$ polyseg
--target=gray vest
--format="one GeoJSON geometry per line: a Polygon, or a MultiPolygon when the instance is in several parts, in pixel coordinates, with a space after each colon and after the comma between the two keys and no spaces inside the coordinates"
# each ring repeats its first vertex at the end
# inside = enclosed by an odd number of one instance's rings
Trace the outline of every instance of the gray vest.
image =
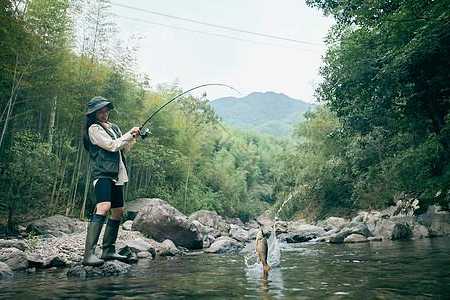
{"type": "MultiPolygon", "coordinates": [[[[119,152],[114,152],[108,151],[94,144],[90,143],[89,152],[91,158],[93,163],[91,165],[91,172],[93,180],[100,178],[111,178],[116,180],[118,179],[119,165],[119,158],[120,160],[119,152]]],[[[111,127],[115,134],[119,137],[121,136],[120,131],[117,125],[111,123],[111,127]]],[[[110,135],[112,139],[115,139],[114,135],[107,129],[103,127],[100,123],[96,123],[104,128],[106,132],[110,135]]],[[[122,150],[120,150],[125,168],[126,166],[126,162],[125,157],[122,150]]]]}

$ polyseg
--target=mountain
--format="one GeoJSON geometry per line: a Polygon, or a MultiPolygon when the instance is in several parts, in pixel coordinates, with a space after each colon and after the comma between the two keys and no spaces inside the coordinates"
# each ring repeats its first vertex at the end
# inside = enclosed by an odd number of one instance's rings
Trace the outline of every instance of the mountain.
{"type": "Polygon", "coordinates": [[[237,128],[242,129],[250,130],[277,136],[288,136],[292,131],[292,125],[302,120],[305,112],[314,109],[317,105],[291,98],[281,93],[269,92],[255,92],[241,98],[231,97],[220,98],[209,102],[219,116],[225,123],[237,128]]]}

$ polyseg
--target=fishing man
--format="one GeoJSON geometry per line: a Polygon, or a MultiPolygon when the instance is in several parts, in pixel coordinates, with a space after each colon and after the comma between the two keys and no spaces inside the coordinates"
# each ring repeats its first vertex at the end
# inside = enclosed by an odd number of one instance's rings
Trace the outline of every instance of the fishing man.
{"type": "Polygon", "coordinates": [[[116,124],[109,122],[109,111],[114,108],[113,104],[105,98],[98,96],[91,99],[87,104],[86,121],[83,139],[84,147],[88,151],[93,164],[92,169],[92,176],[96,200],[95,210],[89,223],[87,230],[83,263],[85,265],[98,266],[103,264],[105,260],[110,260],[115,259],[124,261],[128,257],[116,253],[115,245],[122,216],[124,203],[123,198],[123,186],[128,180],[127,168],[124,153],[131,149],[140,133],[139,127],[134,127],[129,131],[122,135],[121,131],[116,124]],[[95,250],[106,216],[106,214],[111,210],[111,215],[107,222],[103,237],[101,258],[95,257],[95,250]]]}

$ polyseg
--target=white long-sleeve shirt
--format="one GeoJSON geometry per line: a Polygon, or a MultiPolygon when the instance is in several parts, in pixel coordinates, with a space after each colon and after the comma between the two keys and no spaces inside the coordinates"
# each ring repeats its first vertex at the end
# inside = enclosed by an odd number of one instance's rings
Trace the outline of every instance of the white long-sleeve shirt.
{"type": "MultiPolygon", "coordinates": [[[[130,131],[119,137],[117,137],[116,133],[112,129],[110,123],[106,122],[101,124],[116,138],[114,139],[107,133],[103,127],[97,124],[91,125],[88,130],[90,140],[93,144],[98,146],[108,151],[115,152],[119,151],[119,165],[118,180],[113,180],[115,183],[115,185],[124,185],[125,182],[128,182],[128,176],[127,171],[123,162],[122,156],[120,150],[129,151],[136,141],[136,138],[133,137],[130,131]]],[[[93,182],[94,188],[98,179],[95,179],[93,182]]]]}

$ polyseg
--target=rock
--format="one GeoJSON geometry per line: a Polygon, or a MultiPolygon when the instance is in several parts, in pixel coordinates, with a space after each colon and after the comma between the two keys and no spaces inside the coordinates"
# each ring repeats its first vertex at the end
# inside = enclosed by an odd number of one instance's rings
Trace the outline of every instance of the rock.
{"type": "Polygon", "coordinates": [[[369,230],[366,224],[360,223],[355,223],[351,222],[351,223],[338,232],[329,236],[327,240],[331,243],[343,243],[346,237],[347,237],[352,234],[358,234],[362,235],[366,237],[372,236],[372,234],[369,230]]]}
{"type": "Polygon", "coordinates": [[[368,242],[368,240],[364,235],[356,234],[351,234],[344,239],[344,243],[353,243],[368,242]]]}
{"type": "Polygon", "coordinates": [[[129,220],[125,221],[122,225],[122,229],[124,230],[131,231],[132,229],[133,222],[134,221],[129,220]]]}
{"type": "Polygon", "coordinates": [[[205,226],[213,228],[219,231],[221,235],[227,235],[229,231],[230,227],[222,217],[215,212],[213,211],[204,210],[200,210],[196,212],[195,212],[189,216],[189,221],[194,221],[194,220],[198,221],[205,226]]]}
{"type": "Polygon", "coordinates": [[[450,212],[446,211],[442,211],[440,207],[436,205],[432,205],[428,207],[427,212],[423,214],[418,217],[419,223],[426,226],[429,231],[429,236],[433,237],[438,236],[443,236],[450,235],[450,212]]]}
{"type": "Polygon", "coordinates": [[[190,249],[202,249],[202,236],[195,225],[183,214],[163,200],[157,199],[150,199],[145,206],[140,209],[133,223],[132,230],[137,230],[151,237],[160,242],[170,238],[177,246],[181,246],[190,249]]]}
{"type": "Polygon", "coordinates": [[[55,215],[53,216],[36,220],[28,224],[27,228],[27,232],[36,234],[41,235],[47,235],[57,237],[67,234],[81,233],[86,230],[86,223],[77,219],[71,218],[65,216],[59,215],[55,215]]]}
{"type": "MultiPolygon", "coordinates": [[[[136,253],[131,250],[128,246],[124,246],[126,247],[122,247],[118,252],[118,254],[125,256],[126,256],[126,260],[124,262],[129,264],[133,264],[138,262],[138,257],[136,253]]],[[[149,254],[150,256],[150,253],[149,254]]]]}
{"type": "Polygon", "coordinates": [[[278,238],[282,241],[284,241],[288,243],[299,243],[309,241],[317,238],[325,234],[325,230],[322,228],[314,225],[304,224],[299,225],[301,224],[295,226],[296,231],[282,234],[280,234],[278,238]]]}
{"type": "Polygon", "coordinates": [[[25,253],[22,251],[16,248],[3,248],[1,249],[0,250],[0,262],[2,262],[6,264],[14,271],[18,270],[25,269],[28,267],[28,261],[25,253]]]}
{"type": "Polygon", "coordinates": [[[22,251],[25,251],[26,249],[26,245],[24,241],[23,240],[13,239],[0,239],[0,248],[16,248],[22,251]]]}
{"type": "Polygon", "coordinates": [[[236,225],[242,227],[244,227],[245,226],[241,219],[237,218],[232,218],[226,217],[225,220],[225,222],[231,225],[231,224],[236,225]]]}
{"type": "Polygon", "coordinates": [[[274,221],[272,217],[271,217],[269,212],[267,211],[265,212],[256,218],[256,221],[264,227],[272,227],[274,223],[274,221]]]}
{"type": "Polygon", "coordinates": [[[67,263],[64,259],[57,255],[53,255],[45,258],[43,258],[38,254],[32,253],[26,255],[28,262],[28,266],[30,267],[39,268],[66,267],[67,263]]]}
{"type": "Polygon", "coordinates": [[[143,252],[156,253],[156,250],[155,245],[150,239],[140,238],[139,239],[127,241],[124,243],[125,247],[129,247],[131,251],[135,252],[133,253],[143,252]]]}
{"type": "Polygon", "coordinates": [[[330,217],[326,219],[317,223],[317,226],[324,227],[322,228],[326,231],[329,231],[334,229],[338,229],[339,230],[343,228],[350,223],[349,222],[349,221],[343,218],[335,217],[330,217]]]}
{"type": "Polygon", "coordinates": [[[412,232],[412,239],[418,239],[425,238],[429,237],[429,233],[428,228],[424,226],[425,225],[417,224],[413,227],[412,232]]]}
{"type": "Polygon", "coordinates": [[[10,279],[14,277],[14,274],[10,267],[5,263],[4,262],[0,262],[0,280],[5,279],[10,279]]]}
{"type": "Polygon", "coordinates": [[[256,238],[257,232],[260,230],[255,228],[250,228],[248,232],[248,236],[249,240],[255,240],[256,238]]]}
{"type": "Polygon", "coordinates": [[[250,220],[249,222],[245,223],[244,227],[246,228],[253,229],[259,229],[259,224],[255,221],[257,220],[250,220]]]}
{"type": "Polygon", "coordinates": [[[218,254],[225,253],[238,253],[239,251],[243,246],[243,245],[234,239],[229,237],[219,237],[207,250],[206,248],[205,253],[214,253],[218,254]]]}
{"type": "Polygon", "coordinates": [[[249,240],[249,235],[247,231],[242,228],[242,227],[237,225],[231,224],[230,227],[230,233],[231,237],[241,242],[245,242],[249,240]]]}
{"type": "Polygon", "coordinates": [[[126,203],[125,207],[125,211],[124,215],[126,220],[134,220],[140,210],[144,207],[151,204],[154,200],[160,200],[156,198],[137,198],[136,200],[132,201],[126,203]]]}
{"type": "Polygon", "coordinates": [[[412,238],[412,229],[411,231],[412,226],[407,222],[403,221],[399,218],[393,217],[389,219],[380,219],[377,223],[374,232],[376,236],[380,236],[384,240],[406,240],[412,238]]]}
{"type": "Polygon", "coordinates": [[[203,247],[206,248],[210,247],[210,245],[217,239],[214,236],[210,235],[204,235],[203,238],[203,247]]]}
{"type": "Polygon", "coordinates": [[[116,275],[125,274],[129,272],[131,268],[131,265],[118,261],[114,260],[112,261],[106,261],[103,265],[98,267],[86,266],[79,264],[72,267],[67,271],[67,277],[78,277],[83,278],[112,276],[116,275]]]}
{"type": "Polygon", "coordinates": [[[138,258],[141,259],[147,258],[151,257],[151,254],[149,252],[143,251],[142,252],[138,252],[137,255],[138,258]]]}
{"type": "Polygon", "coordinates": [[[193,220],[192,223],[196,226],[198,230],[203,236],[207,235],[211,235],[216,238],[217,237],[219,237],[222,233],[218,230],[214,228],[204,225],[200,222],[197,220],[193,220]]]}
{"type": "Polygon", "coordinates": [[[374,236],[376,237],[367,237],[367,240],[370,241],[382,241],[382,238],[378,236],[374,236]]]}
{"type": "Polygon", "coordinates": [[[181,253],[177,248],[173,242],[173,241],[166,239],[161,243],[157,253],[160,256],[173,256],[181,254],[181,253]]]}

